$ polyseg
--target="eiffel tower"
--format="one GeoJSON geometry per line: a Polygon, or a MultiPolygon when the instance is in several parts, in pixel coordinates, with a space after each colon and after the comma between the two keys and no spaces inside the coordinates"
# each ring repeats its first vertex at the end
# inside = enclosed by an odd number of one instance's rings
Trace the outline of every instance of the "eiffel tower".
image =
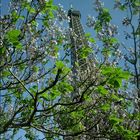
{"type": "MultiPolygon", "coordinates": [[[[89,47],[88,43],[86,39],[84,31],[82,25],[80,21],[81,17],[80,11],[76,10],[75,11],[72,7],[68,12],[68,15],[70,19],[70,21],[69,25],[71,29],[71,36],[70,34],[71,40],[71,57],[72,75],[72,84],[74,88],[74,90],[71,94],[71,99],[75,101],[79,100],[79,96],[80,97],[82,92],[85,85],[81,85],[84,87],[79,87],[78,83],[79,84],[82,80],[83,81],[92,73],[92,69],[94,69],[93,62],[94,61],[90,61],[89,57],[87,55],[87,58],[82,58],[80,54],[81,49],[83,49],[83,47],[89,47]]],[[[74,137],[70,136],[64,136],[64,140],[76,140],[74,139],[81,140],[90,140],[90,137],[89,137],[84,134],[80,134],[82,135],[74,137]]],[[[86,121],[82,121],[81,123],[85,125],[84,126],[88,128],[89,127],[87,123],[86,125],[86,121]]],[[[88,80],[90,81],[92,79],[89,79],[83,84],[88,84],[88,80]]],[[[83,103],[86,103],[84,100],[83,103]]],[[[91,77],[93,78],[93,74],[91,77]]]]}
{"type": "Polygon", "coordinates": [[[87,46],[88,45],[86,40],[85,38],[85,34],[82,26],[80,20],[81,16],[80,11],[75,10],[72,8],[68,11],[68,15],[70,18],[70,23],[69,25],[72,30],[73,33],[71,35],[71,42],[72,46],[71,53],[71,61],[72,59],[71,63],[73,67],[75,67],[75,63],[78,63],[82,70],[86,69],[85,68],[85,66],[84,66],[86,62],[85,59],[80,58],[79,51],[80,53],[80,49],[84,46],[87,46]]]}
{"type": "Polygon", "coordinates": [[[86,40],[84,31],[80,21],[81,16],[80,11],[75,10],[72,8],[68,11],[68,15],[70,19],[70,21],[69,25],[72,31],[71,34],[71,61],[73,82],[72,83],[74,88],[74,92],[72,94],[72,99],[74,99],[78,97],[79,95],[80,90],[77,84],[79,82],[77,81],[82,81],[83,78],[82,73],[86,73],[85,72],[87,69],[87,60],[86,58],[82,58],[80,52],[82,49],[82,47],[88,46],[87,40],[86,40]]]}

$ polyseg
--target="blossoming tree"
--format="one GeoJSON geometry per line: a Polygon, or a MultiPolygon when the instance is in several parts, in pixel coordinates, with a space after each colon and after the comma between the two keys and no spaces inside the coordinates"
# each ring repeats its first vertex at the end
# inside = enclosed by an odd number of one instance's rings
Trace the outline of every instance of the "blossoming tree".
{"type": "Polygon", "coordinates": [[[11,0],[9,3],[9,10],[7,14],[2,14],[1,23],[1,34],[0,61],[0,75],[1,79],[0,86],[0,133],[2,139],[46,139],[97,139],[103,138],[110,139],[137,139],[139,136],[139,113],[140,83],[139,60],[140,56],[139,40],[139,35],[140,28],[139,23],[132,23],[138,16],[140,4],[138,0],[126,0],[124,4],[119,1],[115,1],[115,8],[120,9],[123,13],[126,10],[131,13],[122,22],[124,26],[128,26],[132,29],[129,34],[126,30],[124,37],[128,40],[133,40],[133,45],[128,47],[117,40],[116,36],[117,32],[116,26],[111,24],[112,17],[107,9],[103,7],[100,1],[96,0],[96,10],[98,14],[97,19],[88,18],[87,25],[95,30],[98,39],[102,44],[98,48],[98,42],[89,33],[85,34],[89,49],[81,49],[78,53],[83,57],[90,57],[88,65],[90,69],[82,80],[77,82],[77,87],[81,88],[79,96],[76,100],[72,100],[71,95],[75,90],[72,81],[72,75],[70,61],[70,56],[71,44],[70,35],[73,31],[68,29],[69,18],[61,5],[58,6],[54,5],[52,0],[11,0]],[[122,59],[123,65],[118,65],[122,59]],[[15,134],[21,134],[19,138],[15,134]]]}

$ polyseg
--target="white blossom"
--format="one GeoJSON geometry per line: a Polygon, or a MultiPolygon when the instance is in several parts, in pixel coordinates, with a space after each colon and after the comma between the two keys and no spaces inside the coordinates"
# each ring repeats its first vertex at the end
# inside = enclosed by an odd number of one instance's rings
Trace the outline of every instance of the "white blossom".
{"type": "Polygon", "coordinates": [[[94,17],[89,16],[87,17],[87,21],[86,25],[89,27],[94,27],[94,26],[96,22],[96,21],[94,17]]]}
{"type": "Polygon", "coordinates": [[[94,5],[94,7],[96,11],[100,11],[102,8],[104,4],[99,0],[96,0],[93,5],[94,5]]]}

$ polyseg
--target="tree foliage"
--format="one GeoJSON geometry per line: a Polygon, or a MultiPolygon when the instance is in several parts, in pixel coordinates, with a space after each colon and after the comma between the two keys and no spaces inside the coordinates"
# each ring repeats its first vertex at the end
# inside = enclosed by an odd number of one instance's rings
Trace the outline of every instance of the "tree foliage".
{"type": "Polygon", "coordinates": [[[112,16],[107,8],[105,8],[99,0],[95,1],[97,15],[96,19],[88,17],[87,21],[87,25],[95,31],[97,40],[88,33],[84,35],[88,42],[88,46],[84,46],[77,52],[83,59],[87,59],[87,70],[81,71],[80,64],[76,64],[79,78],[76,83],[76,87],[73,83],[73,76],[71,62],[70,58],[72,45],[70,35],[75,33],[67,28],[69,18],[61,5],[58,6],[54,5],[52,0],[30,0],[11,0],[9,4],[9,9],[8,14],[2,15],[1,22],[1,35],[0,60],[0,75],[1,79],[0,86],[0,133],[2,139],[16,139],[18,134],[24,133],[19,139],[62,139],[75,139],[79,140],[84,139],[88,140],[105,138],[106,139],[136,139],[140,136],[139,132],[140,128],[139,120],[140,96],[140,76],[139,65],[140,53],[139,41],[140,31],[139,33],[140,22],[133,22],[140,19],[138,18],[140,4],[138,0],[126,0],[124,3],[118,0],[114,2],[114,7],[123,12],[129,12],[128,16],[122,20],[122,26],[126,26],[131,29],[125,32],[126,45],[120,42],[117,38],[117,27],[112,24],[112,16]],[[75,99],[72,98],[72,94],[76,95],[75,99]],[[76,94],[76,88],[80,90],[76,94]],[[129,47],[129,42],[133,43],[129,47]]]}

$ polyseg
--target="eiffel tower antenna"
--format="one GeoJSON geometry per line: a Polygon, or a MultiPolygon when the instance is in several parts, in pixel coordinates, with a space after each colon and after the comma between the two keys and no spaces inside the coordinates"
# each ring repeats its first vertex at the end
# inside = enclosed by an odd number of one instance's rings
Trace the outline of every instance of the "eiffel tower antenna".
{"type": "Polygon", "coordinates": [[[71,2],[70,7],[70,9],[73,9],[73,6],[71,2]]]}

